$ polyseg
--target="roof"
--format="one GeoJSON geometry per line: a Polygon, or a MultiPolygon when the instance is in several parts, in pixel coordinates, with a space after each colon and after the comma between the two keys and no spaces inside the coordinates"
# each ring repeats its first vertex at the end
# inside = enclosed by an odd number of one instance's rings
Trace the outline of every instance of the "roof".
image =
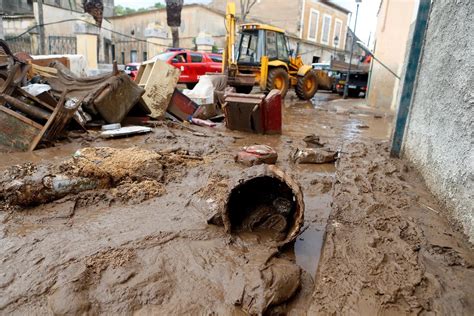
{"type": "Polygon", "coordinates": [[[336,4],[331,1],[325,0],[320,0],[320,2],[333,8],[343,12],[347,14],[350,13],[351,13],[351,11],[344,7],[336,4]]]}
{"type": "Polygon", "coordinates": [[[248,30],[249,29],[268,30],[273,31],[280,33],[284,33],[286,32],[282,29],[272,26],[266,24],[256,23],[247,23],[241,25],[241,28],[248,30]]]}

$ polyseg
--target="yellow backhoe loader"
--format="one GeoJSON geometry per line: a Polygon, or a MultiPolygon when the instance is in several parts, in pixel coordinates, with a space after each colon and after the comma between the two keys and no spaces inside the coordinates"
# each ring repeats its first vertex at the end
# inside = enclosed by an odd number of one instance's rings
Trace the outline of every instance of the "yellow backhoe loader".
{"type": "Polygon", "coordinates": [[[317,76],[310,65],[304,65],[301,56],[291,57],[288,47],[288,41],[284,30],[272,26],[256,23],[244,24],[239,27],[241,34],[237,48],[235,45],[236,35],[235,3],[231,2],[227,4],[226,19],[227,34],[223,62],[223,73],[228,75],[228,84],[235,87],[238,93],[250,93],[254,86],[258,85],[262,91],[268,92],[273,89],[280,89],[283,98],[291,86],[294,88],[297,95],[300,99],[307,100],[312,98],[318,89],[317,76]]]}

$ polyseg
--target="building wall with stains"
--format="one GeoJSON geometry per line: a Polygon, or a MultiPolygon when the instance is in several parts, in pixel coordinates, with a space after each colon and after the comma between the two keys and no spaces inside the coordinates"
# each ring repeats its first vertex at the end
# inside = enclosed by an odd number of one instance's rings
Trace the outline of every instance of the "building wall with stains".
{"type": "MultiPolygon", "coordinates": [[[[167,42],[167,46],[160,46],[161,50],[171,47],[172,42],[170,29],[167,25],[166,14],[166,9],[157,9],[149,11],[109,18],[113,26],[113,30],[121,34],[114,34],[115,56],[119,63],[127,63],[132,62],[132,54],[137,56],[135,61],[139,62],[143,61],[145,57],[150,59],[152,52],[148,52],[146,40],[152,33],[160,33],[160,36],[165,36],[168,40],[162,42],[167,42]],[[157,30],[153,32],[149,30],[157,30]]],[[[216,46],[220,48],[224,47],[226,31],[224,21],[224,15],[218,12],[209,9],[201,5],[185,5],[182,10],[182,20],[180,30],[180,47],[188,49],[195,49],[195,39],[201,33],[209,34],[212,38],[216,46]]]]}
{"type": "MultiPolygon", "coordinates": [[[[410,27],[415,18],[417,5],[417,1],[382,0],[379,10],[375,38],[375,45],[374,54],[378,59],[399,75],[401,74],[405,60],[405,54],[409,37],[410,27]]],[[[368,105],[373,107],[395,111],[397,95],[400,81],[382,66],[374,60],[369,84],[368,105]]]]}
{"type": "Polygon", "coordinates": [[[474,33],[474,6],[470,0],[460,0],[455,3],[450,1],[433,1],[411,107],[404,145],[404,156],[415,164],[422,174],[428,187],[452,212],[453,217],[462,225],[471,242],[474,242],[474,89],[474,66],[473,62],[474,48],[472,37],[474,33]]]}

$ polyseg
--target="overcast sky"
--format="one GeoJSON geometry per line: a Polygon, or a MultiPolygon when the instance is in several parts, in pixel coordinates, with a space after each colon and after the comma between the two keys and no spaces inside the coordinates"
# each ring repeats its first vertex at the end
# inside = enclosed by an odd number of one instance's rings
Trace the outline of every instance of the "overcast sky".
{"type": "MultiPolygon", "coordinates": [[[[379,8],[380,0],[363,0],[359,8],[359,12],[356,33],[357,35],[362,41],[367,42],[370,35],[371,39],[371,43],[373,41],[376,24],[378,8],[379,8]]],[[[137,9],[144,7],[152,7],[156,2],[160,2],[164,3],[164,1],[156,0],[115,0],[115,4],[137,9]]],[[[351,28],[354,29],[356,6],[355,0],[333,0],[333,2],[347,8],[353,12],[353,16],[351,18],[351,28]]],[[[196,3],[209,3],[211,0],[184,0],[185,4],[196,3]]]]}

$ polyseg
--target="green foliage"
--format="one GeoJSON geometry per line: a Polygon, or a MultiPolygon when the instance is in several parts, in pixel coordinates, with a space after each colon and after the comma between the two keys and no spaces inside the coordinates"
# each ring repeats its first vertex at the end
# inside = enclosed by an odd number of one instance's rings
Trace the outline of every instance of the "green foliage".
{"type": "Polygon", "coordinates": [[[135,9],[127,7],[121,6],[122,5],[117,5],[114,7],[114,11],[115,15],[121,16],[135,13],[140,12],[145,12],[153,8],[154,9],[161,9],[166,7],[164,4],[160,3],[155,3],[153,7],[151,8],[143,8],[135,9]]]}

